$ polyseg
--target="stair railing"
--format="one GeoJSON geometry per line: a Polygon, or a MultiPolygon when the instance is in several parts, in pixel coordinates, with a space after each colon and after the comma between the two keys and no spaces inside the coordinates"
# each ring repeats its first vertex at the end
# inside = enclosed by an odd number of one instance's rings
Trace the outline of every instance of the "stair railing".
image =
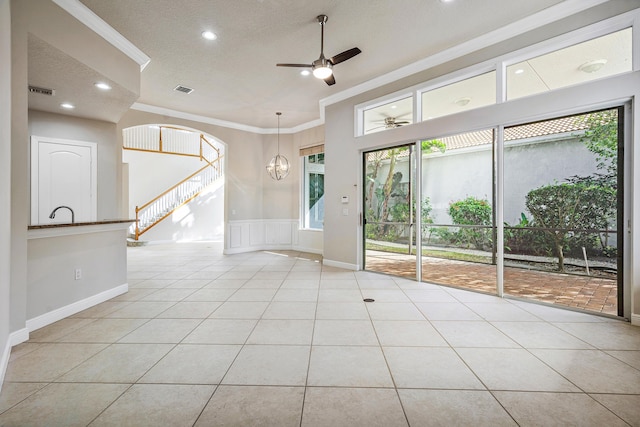
{"type": "Polygon", "coordinates": [[[135,241],[147,231],[169,216],[178,209],[198,196],[203,189],[221,176],[220,169],[217,165],[220,159],[218,159],[215,166],[208,164],[143,205],[135,207],[136,222],[134,223],[135,229],[135,241]]]}
{"type": "Polygon", "coordinates": [[[182,128],[170,126],[159,126],[157,127],[139,127],[127,129],[124,140],[123,149],[193,157],[198,157],[201,161],[205,161],[206,165],[143,205],[135,208],[136,222],[130,227],[130,233],[138,240],[140,236],[166,218],[178,209],[196,198],[204,188],[222,176],[222,158],[221,149],[212,144],[203,134],[198,134],[182,128]],[[163,137],[163,128],[170,131],[165,132],[163,137]],[[150,133],[149,129],[158,130],[150,133]],[[197,145],[194,136],[197,136],[197,145]]]}

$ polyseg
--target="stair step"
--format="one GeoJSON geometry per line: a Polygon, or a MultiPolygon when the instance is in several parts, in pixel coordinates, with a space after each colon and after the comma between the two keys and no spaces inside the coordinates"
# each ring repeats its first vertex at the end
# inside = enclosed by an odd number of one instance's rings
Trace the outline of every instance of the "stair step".
{"type": "Polygon", "coordinates": [[[127,238],[127,246],[130,247],[135,247],[146,246],[148,242],[144,241],[136,240],[132,238],[127,238]]]}

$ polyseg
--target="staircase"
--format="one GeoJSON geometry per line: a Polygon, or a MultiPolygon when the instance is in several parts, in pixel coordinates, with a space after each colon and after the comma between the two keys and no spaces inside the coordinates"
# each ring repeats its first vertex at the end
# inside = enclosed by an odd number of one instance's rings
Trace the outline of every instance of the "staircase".
{"type": "Polygon", "coordinates": [[[131,238],[138,242],[139,237],[166,218],[179,208],[193,200],[208,186],[222,177],[222,160],[224,156],[224,146],[216,141],[211,142],[203,134],[173,126],[138,126],[123,130],[123,149],[192,157],[197,157],[205,163],[203,167],[141,206],[136,206],[136,222],[130,227],[129,232],[131,238]]]}

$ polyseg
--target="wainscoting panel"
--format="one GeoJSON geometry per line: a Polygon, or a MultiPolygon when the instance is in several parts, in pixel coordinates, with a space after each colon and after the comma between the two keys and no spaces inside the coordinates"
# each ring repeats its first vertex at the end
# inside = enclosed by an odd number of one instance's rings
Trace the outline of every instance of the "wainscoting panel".
{"type": "MultiPolygon", "coordinates": [[[[322,253],[322,239],[315,238],[310,246],[309,239],[304,239],[304,247],[300,247],[300,233],[305,233],[305,230],[299,230],[299,221],[296,219],[286,220],[253,220],[231,221],[226,224],[225,247],[225,253],[229,254],[247,252],[261,250],[298,250],[320,254],[322,253]]],[[[316,236],[321,237],[321,231],[315,231],[316,236]]]]}
{"type": "Polygon", "coordinates": [[[232,248],[242,248],[242,227],[238,225],[232,225],[228,227],[228,234],[227,232],[229,247],[232,248]]]}

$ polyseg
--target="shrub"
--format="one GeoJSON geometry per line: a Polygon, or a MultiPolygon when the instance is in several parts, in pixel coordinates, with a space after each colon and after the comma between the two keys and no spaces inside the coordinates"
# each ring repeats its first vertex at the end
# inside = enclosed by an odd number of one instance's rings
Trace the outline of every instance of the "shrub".
{"type": "MultiPolygon", "coordinates": [[[[491,226],[492,222],[492,210],[491,205],[487,199],[480,199],[470,196],[465,199],[450,203],[449,210],[449,214],[454,224],[459,225],[487,226],[491,226]]],[[[484,249],[488,246],[491,246],[492,238],[491,240],[492,229],[481,227],[476,228],[462,227],[455,231],[447,231],[441,235],[452,243],[465,245],[469,248],[472,244],[476,249],[484,249]]]]}
{"type": "Polygon", "coordinates": [[[571,243],[579,245],[593,239],[596,230],[606,229],[615,212],[616,206],[616,193],[614,189],[605,186],[567,183],[544,186],[530,191],[526,197],[526,206],[533,217],[534,223],[551,241],[555,254],[558,258],[558,269],[564,272],[564,252],[571,248],[571,243]]]}

